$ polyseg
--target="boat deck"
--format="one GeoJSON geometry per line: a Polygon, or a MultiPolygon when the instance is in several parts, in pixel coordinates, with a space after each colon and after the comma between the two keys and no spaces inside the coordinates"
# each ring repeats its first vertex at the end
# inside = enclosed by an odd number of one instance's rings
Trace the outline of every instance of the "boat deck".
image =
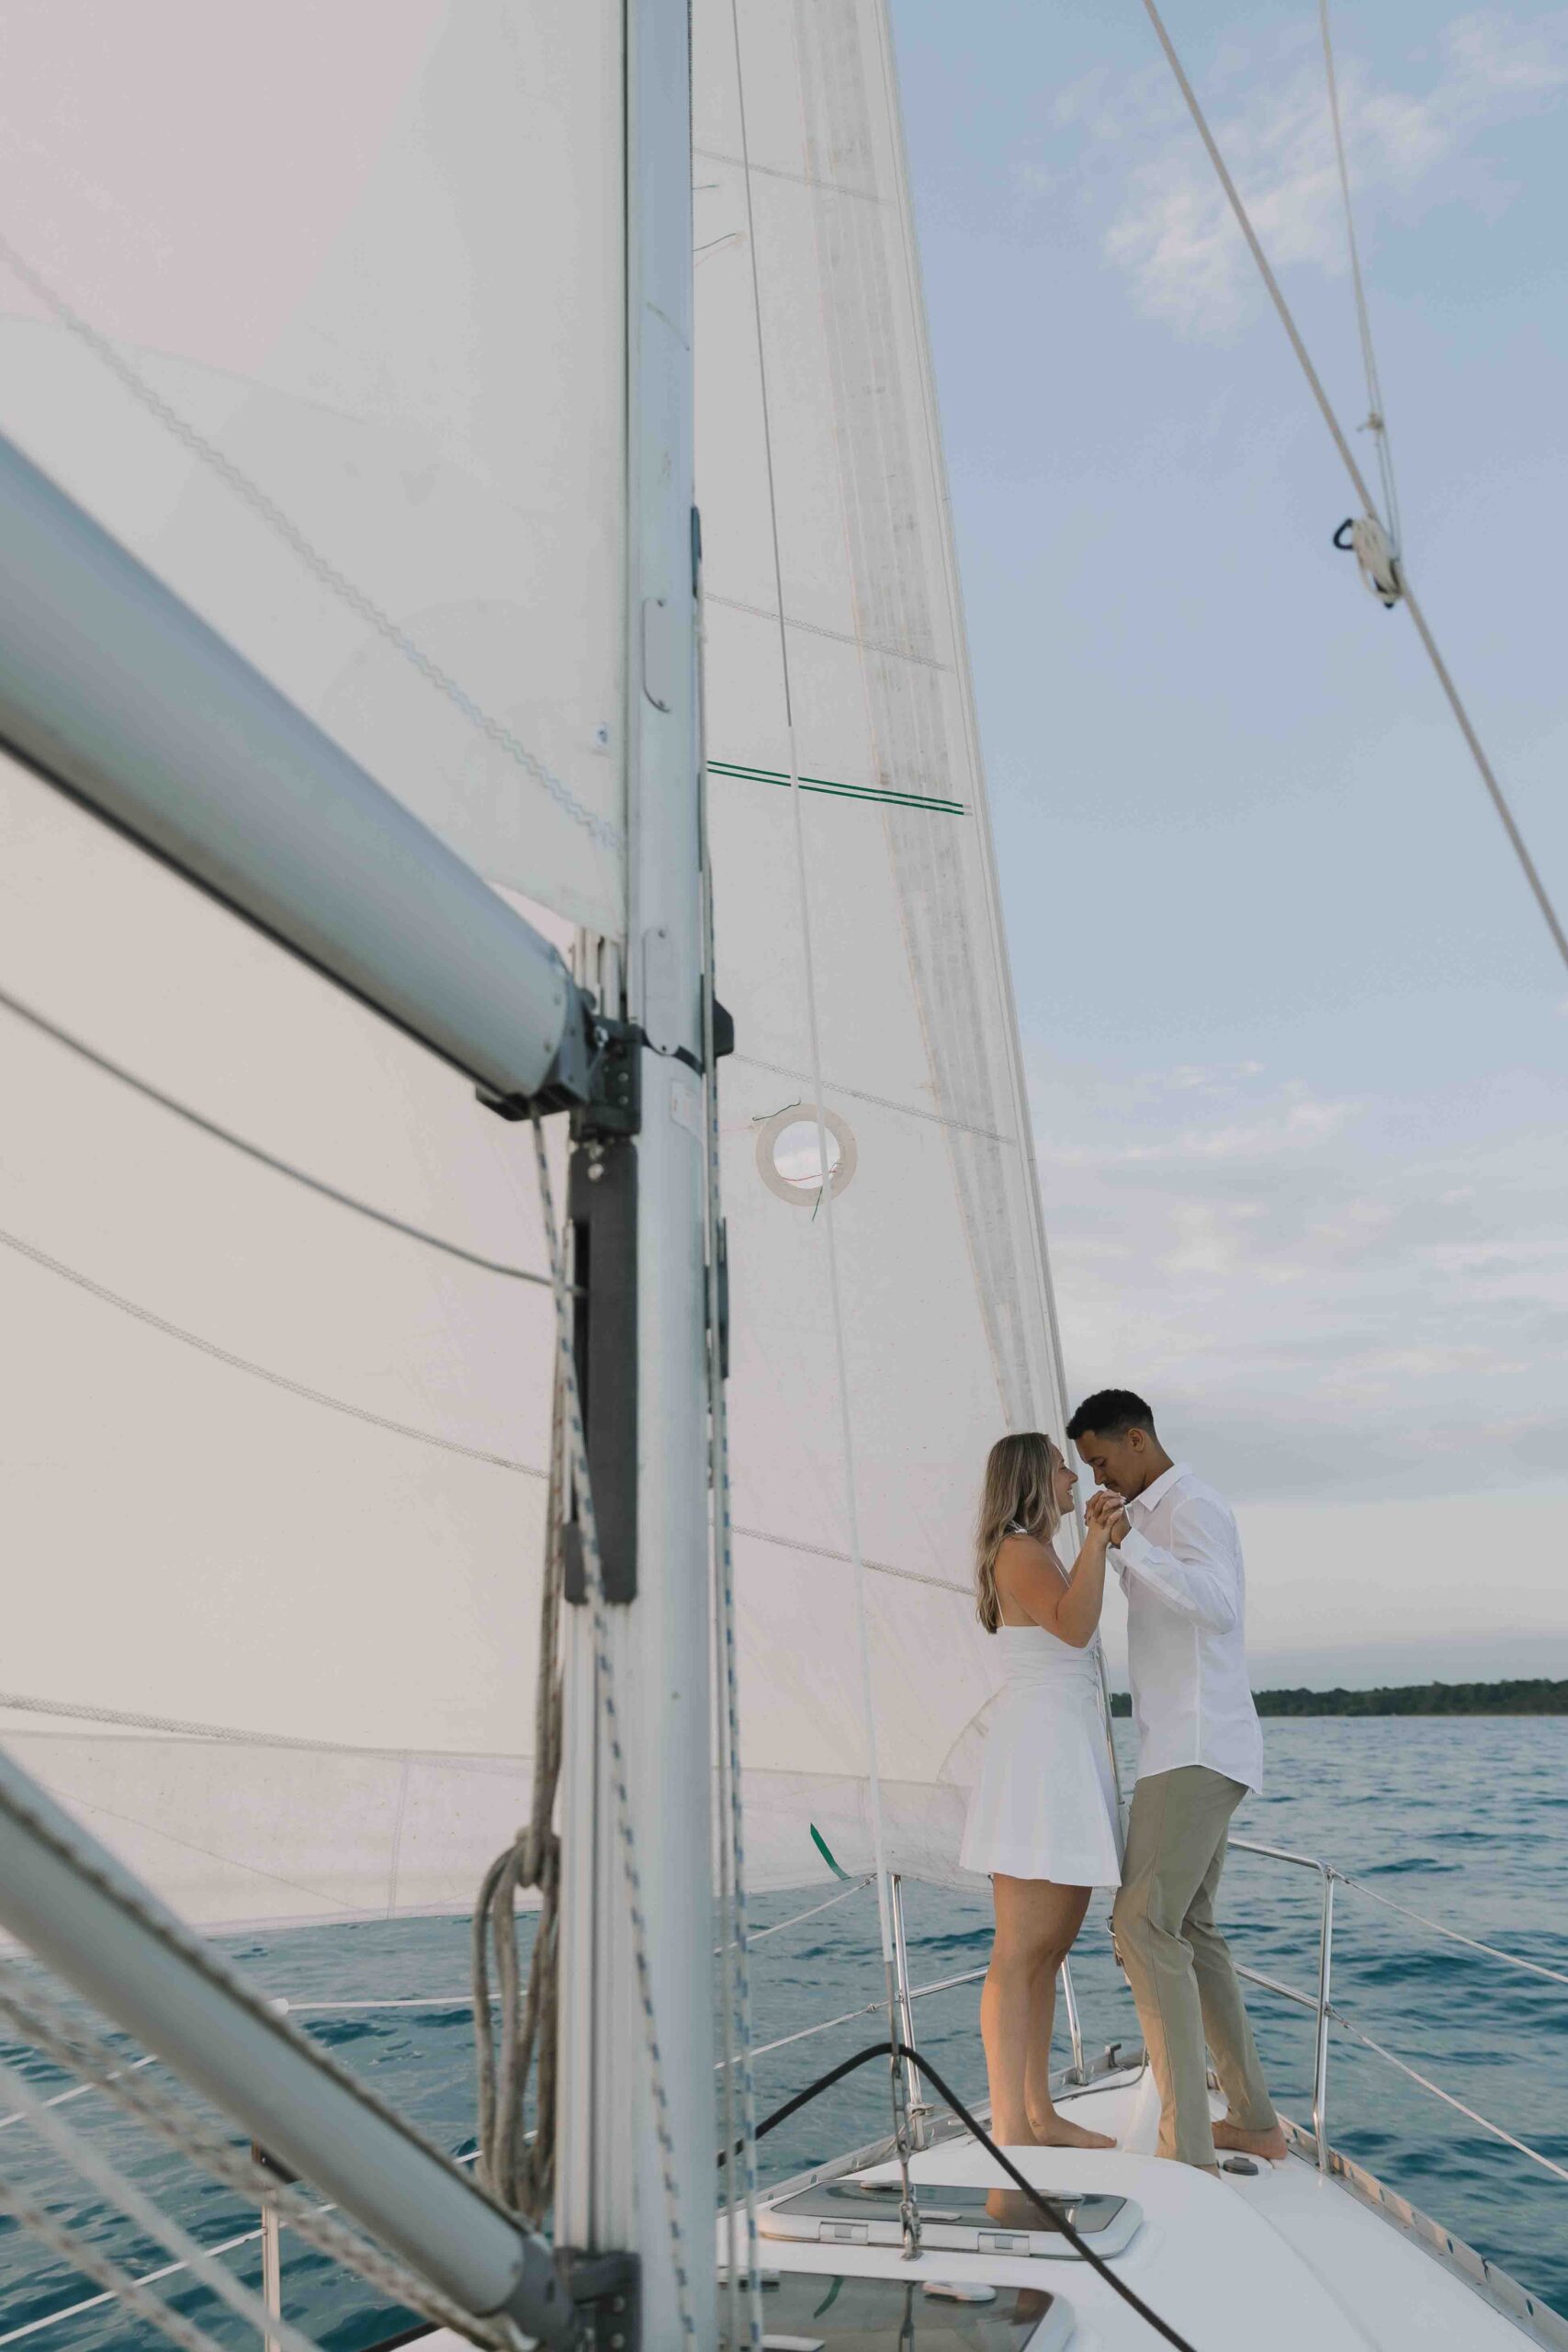
{"type": "MultiPolygon", "coordinates": [[[[1030,2182],[1048,2192],[1126,2196],[1144,2214],[1137,2234],[1111,2261],[1115,2272],[1200,2352],[1323,2352],[1323,2346],[1371,2346],[1377,2352],[1506,2351],[1525,2341],[1568,2346],[1568,2329],[1541,2305],[1514,2317],[1494,2304],[1451,2256],[1456,2241],[1425,2244],[1397,2199],[1381,2212],[1344,2177],[1325,2177],[1307,2155],[1216,2178],[1154,2155],[1158,2112],[1148,2075],[1129,2070],[1062,2098],[1077,2120],[1118,2137],[1114,2152],[1009,2151],[1030,2182]]],[[[1155,2340],[1145,2322],[1079,2258],[926,2251],[911,2265],[893,2247],[804,2243],[766,2236],[761,2256],[769,2272],[943,2282],[998,2290],[1043,2290],[1071,2305],[1077,2346],[1145,2349],[1155,2340]]],[[[965,2134],[921,2153],[910,2167],[918,2184],[1006,2186],[997,2163],[965,2134]]],[[[862,2179],[897,2177],[895,2165],[868,2165],[862,2179]]],[[[768,2198],[768,2205],[818,2176],[806,2176],[768,2198]]]]}

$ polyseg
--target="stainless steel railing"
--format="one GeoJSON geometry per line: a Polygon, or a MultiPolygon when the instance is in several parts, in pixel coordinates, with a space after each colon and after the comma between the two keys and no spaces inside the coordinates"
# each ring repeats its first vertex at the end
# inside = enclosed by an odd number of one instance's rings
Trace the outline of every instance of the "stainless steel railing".
{"type": "Polygon", "coordinates": [[[1398,1903],[1358,1879],[1315,1858],[1233,1837],[1228,1849],[1316,1873],[1322,1884],[1317,1986],[1314,1996],[1238,1962],[1236,1973],[1261,1990],[1315,2014],[1313,2128],[1318,2168],[1325,2174],[1332,2168],[1327,2120],[1330,2027],[1336,2027],[1453,2110],[1555,2177],[1568,2183],[1568,2169],[1462,2101],[1381,2043],[1336,2007],[1331,1997],[1336,1887],[1342,1887],[1444,1939],[1533,1975],[1568,1987],[1568,1973],[1474,1939],[1398,1903]]]}

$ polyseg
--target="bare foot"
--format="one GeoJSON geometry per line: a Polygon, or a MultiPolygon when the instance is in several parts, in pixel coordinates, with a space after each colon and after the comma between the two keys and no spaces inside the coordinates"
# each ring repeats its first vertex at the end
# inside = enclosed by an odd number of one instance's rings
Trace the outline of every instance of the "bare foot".
{"type": "Polygon", "coordinates": [[[1285,2161],[1289,2153],[1288,2144],[1281,2128],[1277,2123],[1267,2132],[1249,2132],[1225,2119],[1215,2122],[1212,2128],[1216,2149],[1245,2154],[1275,2163],[1285,2161]]]}
{"type": "Polygon", "coordinates": [[[1097,2150],[1113,2149],[1117,2144],[1114,2139],[1072,2122],[1058,2112],[1053,2112],[1050,2116],[1032,2124],[1034,2144],[1042,2146],[1097,2150]]]}

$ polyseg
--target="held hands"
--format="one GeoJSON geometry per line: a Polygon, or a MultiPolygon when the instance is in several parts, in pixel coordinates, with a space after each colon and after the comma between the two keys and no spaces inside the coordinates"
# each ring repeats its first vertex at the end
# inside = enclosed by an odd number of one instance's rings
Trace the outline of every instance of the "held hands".
{"type": "Polygon", "coordinates": [[[1089,1533],[1108,1545],[1118,1545],[1130,1531],[1130,1522],[1124,1503],[1121,1497],[1102,1489],[1091,1496],[1086,1507],[1086,1521],[1089,1533]]]}

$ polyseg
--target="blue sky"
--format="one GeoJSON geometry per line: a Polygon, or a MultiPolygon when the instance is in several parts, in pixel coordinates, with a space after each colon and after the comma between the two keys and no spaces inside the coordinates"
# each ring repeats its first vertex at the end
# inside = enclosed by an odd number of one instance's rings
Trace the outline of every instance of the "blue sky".
{"type": "MultiPolygon", "coordinates": [[[[894,20],[980,710],[1071,1378],[1146,1384],[1181,1445],[1231,1488],[1275,1558],[1265,1638],[1282,1649],[1328,1644],[1314,1566],[1326,1538],[1370,1577],[1403,1535],[1403,1565],[1359,1620],[1370,1642],[1433,1634],[1558,1635],[1568,1671],[1567,984],[1405,616],[1383,614],[1329,542],[1352,497],[1138,6],[894,3],[894,20]]],[[[1361,237],[1413,580],[1560,905],[1568,905],[1568,727],[1560,557],[1567,502],[1568,10],[1399,5],[1353,11],[1334,17],[1361,237]]],[[[1173,0],[1167,17],[1347,425],[1366,413],[1316,30],[1310,0],[1238,9],[1173,0]]]]}

